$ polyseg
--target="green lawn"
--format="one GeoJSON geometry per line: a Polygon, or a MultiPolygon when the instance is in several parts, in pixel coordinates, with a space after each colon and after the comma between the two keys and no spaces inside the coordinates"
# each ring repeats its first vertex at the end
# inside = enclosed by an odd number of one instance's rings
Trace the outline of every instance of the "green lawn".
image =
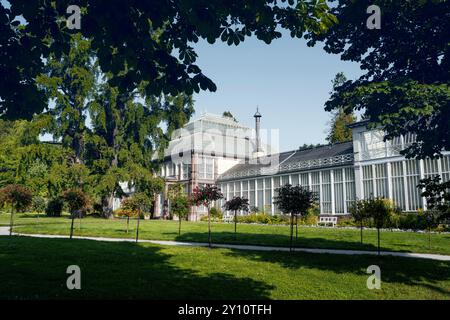
{"type": "Polygon", "coordinates": [[[175,247],[160,246],[148,244],[100,242],[87,240],[52,239],[0,236],[0,299],[39,299],[94,298],[195,299],[450,299],[450,263],[420,259],[368,256],[354,256],[277,252],[255,252],[218,249],[175,247]],[[67,290],[66,285],[66,270],[69,265],[78,265],[81,269],[81,290],[67,290]],[[366,268],[374,264],[381,266],[381,290],[369,290],[366,286],[367,277],[366,268]]]}
{"type": "MultiPolygon", "coordinates": [[[[364,245],[360,244],[359,230],[323,228],[299,227],[299,237],[296,246],[315,248],[321,248],[375,250],[377,242],[376,231],[370,230],[364,230],[364,245]]],[[[231,243],[282,246],[289,246],[289,226],[283,226],[238,224],[238,236],[234,238],[234,224],[214,223],[212,227],[212,238],[215,243],[231,243]]],[[[431,250],[428,246],[428,235],[409,232],[396,232],[386,231],[381,233],[381,245],[383,250],[428,253],[450,254],[450,234],[431,234],[431,250]]],[[[140,239],[170,240],[204,242],[208,242],[207,223],[203,222],[183,222],[181,236],[178,235],[178,221],[141,220],[140,239]]],[[[130,221],[130,234],[125,232],[126,220],[108,220],[97,218],[84,218],[81,222],[81,230],[77,220],[75,224],[75,235],[131,238],[135,236],[136,221],[130,221]]],[[[70,220],[67,216],[59,218],[37,217],[33,214],[17,214],[15,221],[17,227],[15,231],[25,233],[34,233],[68,235],[70,227],[70,220]]],[[[8,225],[10,216],[4,213],[0,217],[0,225],[8,225]]]]}

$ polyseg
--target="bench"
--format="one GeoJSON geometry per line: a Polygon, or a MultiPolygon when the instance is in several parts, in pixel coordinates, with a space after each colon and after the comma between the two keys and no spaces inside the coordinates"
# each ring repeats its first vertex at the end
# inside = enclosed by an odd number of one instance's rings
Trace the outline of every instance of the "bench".
{"type": "Polygon", "coordinates": [[[326,226],[330,225],[334,227],[337,225],[337,217],[321,216],[320,215],[317,225],[321,225],[322,224],[326,226]]]}
{"type": "Polygon", "coordinates": [[[226,214],[224,214],[223,217],[223,221],[228,223],[229,222],[233,222],[234,220],[234,215],[226,214]]]}

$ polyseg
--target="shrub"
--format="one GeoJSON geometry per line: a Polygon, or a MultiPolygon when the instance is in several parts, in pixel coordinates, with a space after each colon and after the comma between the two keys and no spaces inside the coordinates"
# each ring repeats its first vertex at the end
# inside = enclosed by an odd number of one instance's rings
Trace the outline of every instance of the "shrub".
{"type": "Polygon", "coordinates": [[[33,196],[32,205],[33,211],[40,213],[45,212],[47,204],[46,201],[46,199],[40,196],[35,196],[34,198],[33,196]]]}
{"type": "Polygon", "coordinates": [[[304,225],[312,226],[313,225],[317,225],[318,219],[317,215],[316,215],[313,213],[308,213],[300,219],[299,224],[304,225]]]}
{"type": "Polygon", "coordinates": [[[82,190],[78,189],[71,189],[64,191],[61,197],[67,204],[68,207],[71,214],[73,215],[77,213],[81,216],[85,211],[86,208],[89,204],[89,200],[87,196],[82,190]]]}
{"type": "Polygon", "coordinates": [[[222,218],[223,220],[223,214],[222,210],[214,207],[210,209],[210,213],[212,218],[221,220],[222,218]]]}
{"type": "Polygon", "coordinates": [[[45,210],[46,215],[50,217],[60,217],[62,212],[63,206],[64,205],[63,200],[59,198],[54,198],[56,199],[51,199],[47,204],[47,206],[45,210]]]}

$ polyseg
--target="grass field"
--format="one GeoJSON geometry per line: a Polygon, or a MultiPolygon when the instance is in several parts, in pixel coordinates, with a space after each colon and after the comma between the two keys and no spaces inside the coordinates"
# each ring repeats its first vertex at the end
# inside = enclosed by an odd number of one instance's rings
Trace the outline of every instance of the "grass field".
{"type": "MultiPolygon", "coordinates": [[[[299,227],[299,237],[296,245],[300,247],[344,249],[367,250],[377,250],[377,241],[376,230],[364,230],[364,243],[360,244],[360,235],[359,230],[349,229],[299,227]]],[[[238,224],[238,235],[235,239],[233,224],[221,223],[212,223],[212,236],[213,242],[220,243],[267,245],[272,246],[289,246],[289,226],[283,226],[238,224]]],[[[428,253],[450,254],[450,234],[431,234],[431,249],[428,243],[428,235],[423,233],[383,231],[381,235],[381,250],[428,253]]],[[[181,235],[178,235],[178,222],[174,221],[148,220],[141,220],[140,239],[168,240],[203,242],[208,242],[207,223],[203,222],[183,222],[181,235]]],[[[136,221],[130,221],[130,233],[126,233],[126,220],[108,220],[97,218],[83,218],[81,222],[81,229],[78,219],[75,224],[75,235],[131,238],[135,236],[136,221]]],[[[70,228],[70,220],[68,216],[57,218],[49,218],[42,216],[38,218],[33,214],[17,214],[15,221],[16,227],[15,231],[23,233],[34,233],[68,235],[70,228]]],[[[4,213],[0,215],[0,225],[9,225],[9,215],[4,213]]]]}
{"type": "Polygon", "coordinates": [[[52,239],[0,236],[0,299],[68,299],[77,298],[86,299],[95,298],[126,299],[130,298],[151,299],[450,299],[450,262],[392,257],[360,256],[274,252],[256,252],[200,248],[170,247],[147,244],[102,242],[87,240],[52,239]],[[366,268],[373,263],[381,267],[381,290],[369,290],[366,286],[367,277],[366,268]],[[81,270],[81,290],[67,290],[66,285],[67,275],[66,270],[69,265],[78,265],[81,270]]]}

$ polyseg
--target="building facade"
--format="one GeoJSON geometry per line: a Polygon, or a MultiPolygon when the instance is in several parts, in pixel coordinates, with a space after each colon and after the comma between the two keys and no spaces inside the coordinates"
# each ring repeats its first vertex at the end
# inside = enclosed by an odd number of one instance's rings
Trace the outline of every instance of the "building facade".
{"type": "MultiPolygon", "coordinates": [[[[251,206],[257,208],[259,212],[274,214],[280,213],[273,201],[278,187],[286,184],[306,186],[317,193],[321,215],[344,215],[349,213],[349,208],[355,200],[373,197],[383,197],[391,199],[404,211],[416,211],[421,208],[426,209],[426,201],[420,195],[420,190],[416,187],[420,179],[440,174],[444,181],[450,180],[450,153],[445,151],[441,159],[409,160],[400,155],[400,151],[415,140],[413,135],[402,136],[387,142],[383,141],[384,133],[379,129],[367,129],[367,122],[361,122],[351,125],[353,140],[348,142],[278,153],[273,151],[269,145],[262,145],[260,135],[260,124],[261,116],[258,111],[255,115],[255,130],[246,127],[229,118],[206,114],[175,133],[165,155],[165,160],[160,173],[166,182],[166,190],[171,183],[182,183],[189,195],[196,186],[209,183],[218,185],[226,198],[215,205],[222,206],[225,200],[238,196],[248,198],[251,206]]],[[[159,195],[155,207],[155,216],[167,214],[168,204],[163,194],[159,195]]],[[[193,208],[190,219],[195,220],[205,213],[205,208],[193,208]]]]}

